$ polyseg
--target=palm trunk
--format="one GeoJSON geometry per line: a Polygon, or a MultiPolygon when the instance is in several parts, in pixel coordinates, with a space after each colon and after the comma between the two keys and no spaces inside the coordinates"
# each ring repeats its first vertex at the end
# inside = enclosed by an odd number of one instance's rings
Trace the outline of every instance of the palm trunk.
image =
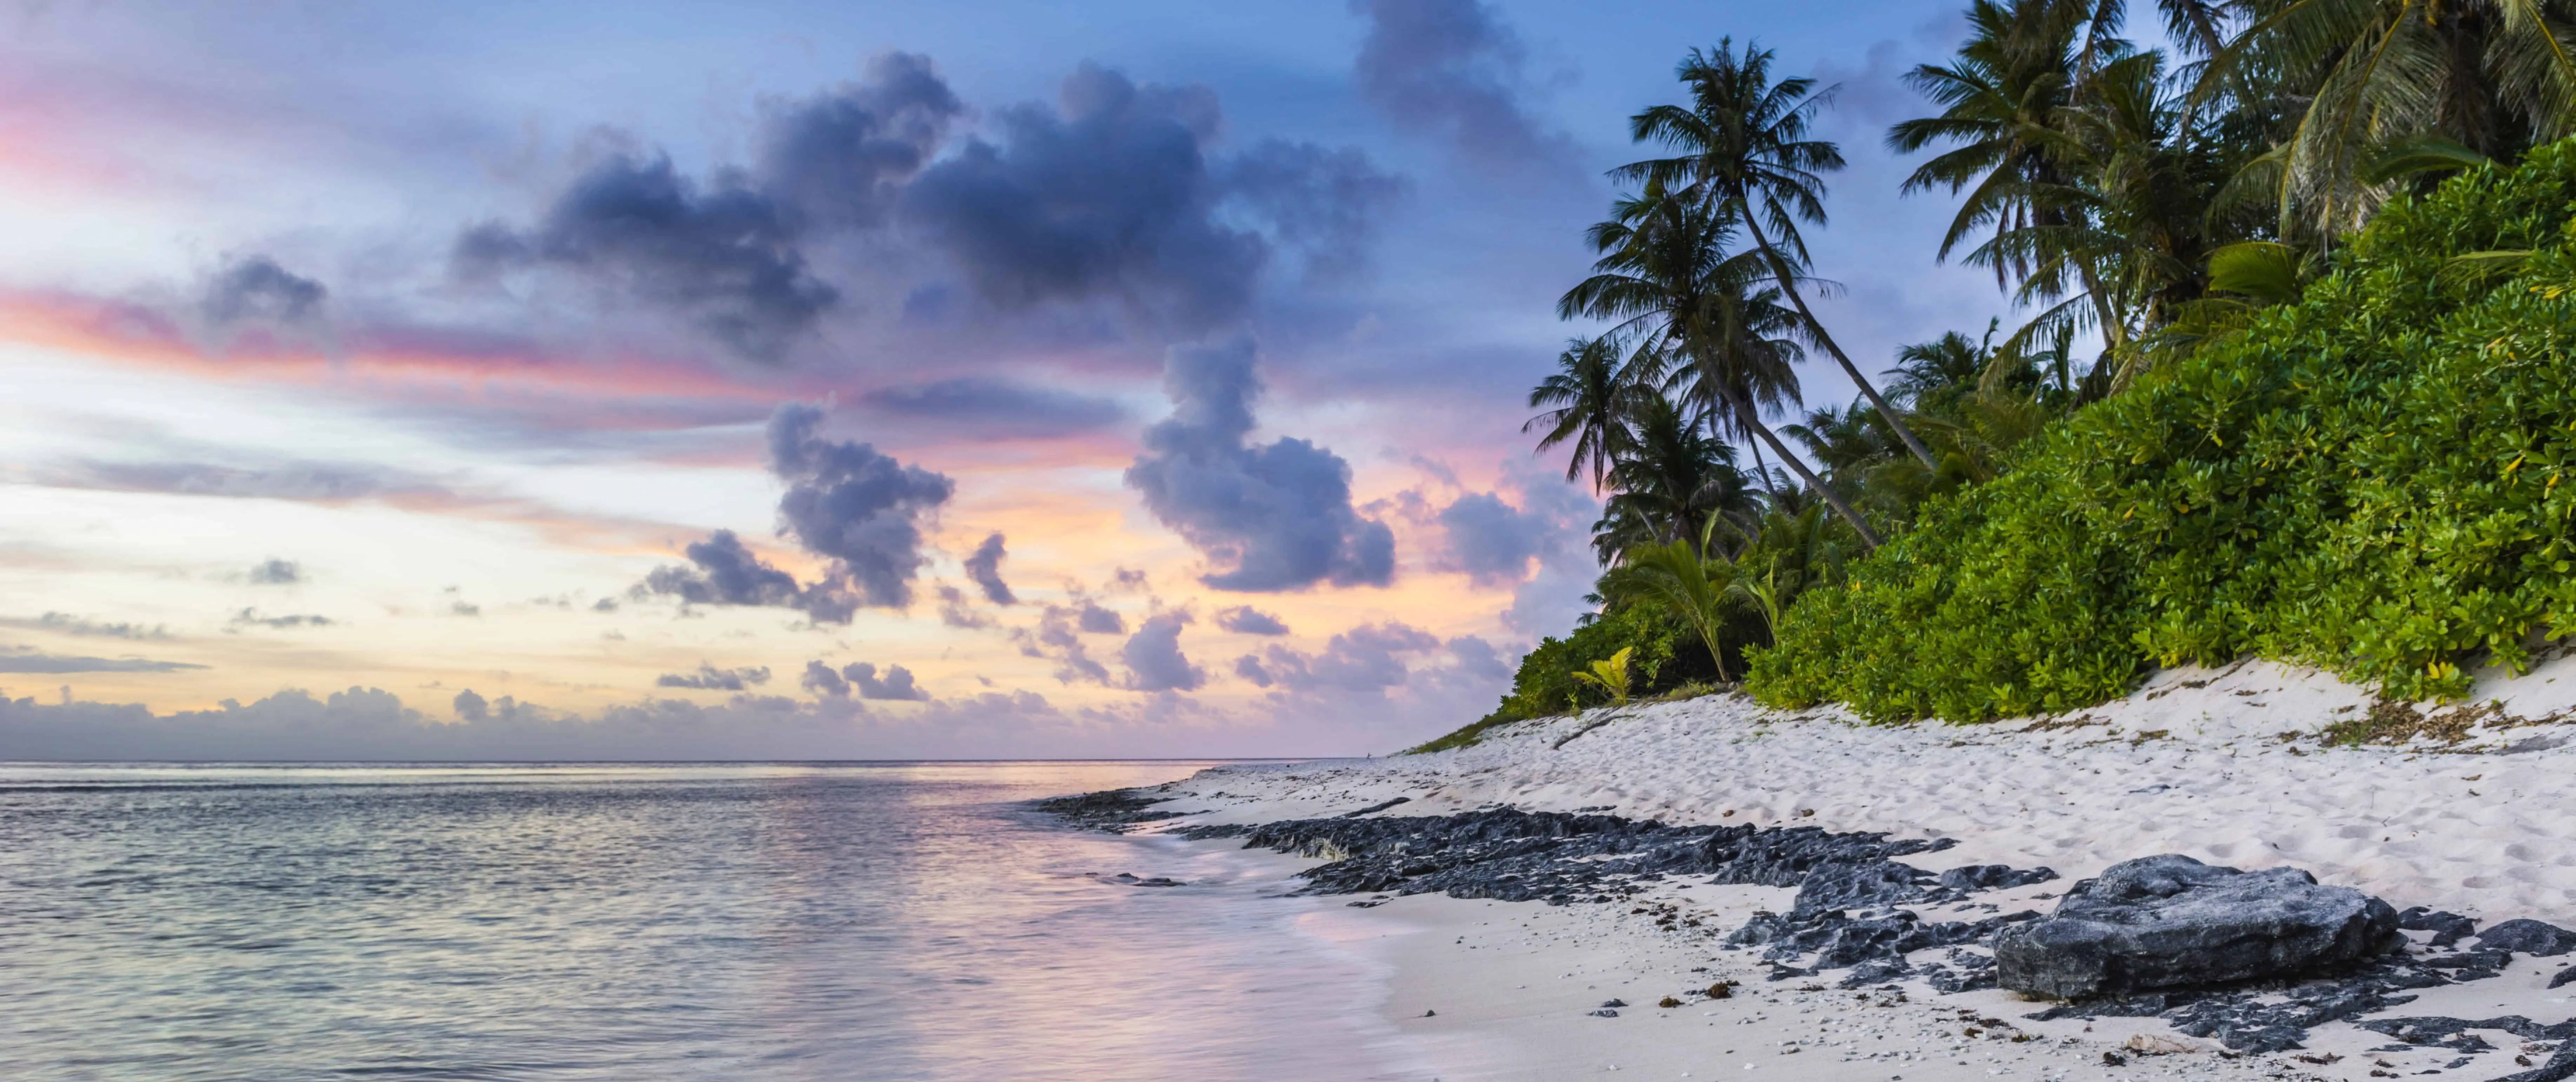
{"type": "Polygon", "coordinates": [[[1757,440],[1751,447],[1765,491],[1770,495],[1775,508],[1782,506],[1780,496],[1775,481],[1769,473],[1767,465],[1762,456],[1761,445],[1757,440]]]}
{"type": "Polygon", "coordinates": [[[1823,484],[1807,466],[1791,452],[1767,426],[1761,423],[1749,404],[1735,389],[1722,387],[1721,392],[1735,409],[1743,425],[1772,447],[1792,470],[1854,528],[1868,548],[1873,551],[1882,543],[1863,519],[1839,495],[1823,484]]]}
{"type": "Polygon", "coordinates": [[[1898,413],[1860,372],[1815,317],[1794,284],[1794,274],[1783,258],[1769,243],[1748,202],[1744,218],[1756,241],[1770,263],[1783,289],[1818,342],[1823,345],[1909,450],[1929,468],[1938,468],[1926,447],[1902,421],[1898,413]]]}

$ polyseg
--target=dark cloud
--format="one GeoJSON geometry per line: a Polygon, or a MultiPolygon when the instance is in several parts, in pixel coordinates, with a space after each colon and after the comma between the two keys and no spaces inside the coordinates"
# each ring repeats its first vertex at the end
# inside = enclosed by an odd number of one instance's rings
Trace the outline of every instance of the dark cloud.
{"type": "Polygon", "coordinates": [[[1025,105],[1002,109],[995,115],[1000,141],[971,140],[956,154],[924,171],[906,195],[909,217],[951,257],[985,299],[1008,308],[1107,297],[1121,300],[1184,334],[1226,323],[1246,310],[1268,252],[1262,236],[1222,224],[1203,146],[1217,135],[1222,117],[1213,92],[1203,87],[1138,86],[1122,75],[1085,63],[1063,81],[1056,109],[1025,105]]]}
{"type": "Polygon", "coordinates": [[[863,443],[827,441],[818,434],[824,411],[811,405],[792,403],[779,408],[768,427],[770,468],[788,486],[779,508],[785,531],[811,552],[834,560],[833,582],[856,606],[903,607],[912,600],[911,584],[923,562],[918,519],[942,506],[953,494],[953,483],[943,475],[903,464],[863,443]]]}
{"type": "Polygon", "coordinates": [[[852,663],[837,670],[820,661],[808,662],[800,682],[804,689],[820,698],[845,699],[855,690],[860,698],[869,700],[930,701],[929,693],[916,685],[913,673],[901,665],[890,665],[881,678],[875,665],[865,662],[852,663]]]}
{"type": "Polygon", "coordinates": [[[759,172],[766,189],[820,226],[842,228],[880,225],[907,182],[935,155],[963,106],[926,57],[896,52],[872,59],[864,82],[848,83],[806,99],[769,105],[765,119],[759,172]]]}
{"type": "Polygon", "coordinates": [[[457,717],[467,722],[480,722],[490,719],[490,706],[488,700],[471,689],[463,689],[452,699],[452,709],[457,717]]]}
{"type": "Polygon", "coordinates": [[[246,576],[248,582],[255,584],[277,585],[294,584],[304,581],[304,574],[299,563],[278,558],[271,558],[253,567],[246,576]]]}
{"type": "Polygon", "coordinates": [[[273,616],[263,615],[254,608],[244,608],[232,615],[227,622],[227,630],[236,630],[248,627],[263,627],[273,629],[289,629],[309,627],[325,627],[333,625],[335,621],[325,616],[308,614],[294,614],[273,616]]]}
{"type": "Polygon", "coordinates": [[[1248,655],[1238,661],[1237,673],[1265,688],[1275,682],[1296,691],[1325,690],[1377,695],[1406,683],[1411,674],[1407,658],[1437,650],[1443,643],[1429,632],[1392,621],[1362,626],[1332,636],[1322,652],[1304,653],[1273,644],[1257,658],[1248,655]]]}
{"type": "Polygon", "coordinates": [[[1152,692],[1196,690],[1206,682],[1205,671],[1192,664],[1180,649],[1178,641],[1182,627],[1192,621],[1186,612],[1169,612],[1147,618],[1122,647],[1121,658],[1129,673],[1125,686],[1132,690],[1152,692]]]}
{"type": "Polygon", "coordinates": [[[702,661],[698,671],[690,674],[665,674],[656,679],[656,686],[663,687],[744,692],[750,687],[767,683],[772,673],[767,667],[747,667],[731,669],[720,669],[702,661]]]}
{"type": "Polygon", "coordinates": [[[998,531],[988,536],[961,564],[969,579],[979,587],[988,601],[1000,605],[1016,604],[1016,596],[1000,575],[1000,564],[1006,554],[1004,535],[998,531]]]}
{"type": "Polygon", "coordinates": [[[1328,581],[1335,585],[1386,585],[1394,568],[1393,534],[1384,523],[1362,517],[1351,507],[1350,468],[1341,458],[1302,439],[1284,438],[1262,447],[1245,442],[1255,424],[1250,405],[1261,389],[1253,372],[1255,346],[1246,339],[1220,345],[1171,349],[1164,382],[1174,413],[1144,433],[1145,450],[1125,474],[1126,483],[1140,492],[1153,515],[1222,567],[1201,580],[1215,589],[1254,592],[1293,590],[1328,581]]]}
{"type": "Polygon", "coordinates": [[[96,621],[66,613],[49,611],[33,618],[19,617],[0,617],[0,625],[41,630],[73,636],[111,638],[141,641],[171,638],[165,625],[143,625],[138,623],[96,621]]]}
{"type": "Polygon", "coordinates": [[[1491,493],[1472,493],[1455,500],[1436,516],[1447,537],[1446,568],[1466,573],[1477,585],[1518,584],[1528,577],[1530,561],[1546,552],[1555,539],[1557,523],[1544,514],[1526,514],[1491,493]]]}
{"type": "Polygon", "coordinates": [[[648,593],[676,596],[686,604],[773,606],[799,607],[806,604],[808,591],[790,574],[764,562],[744,545],[732,530],[717,530],[705,541],[691,543],[683,550],[693,567],[665,566],[650,573],[641,586],[648,593]]]}
{"type": "Polygon", "coordinates": [[[109,658],[51,655],[37,652],[27,647],[0,647],[0,673],[37,674],[59,674],[100,672],[151,673],[204,669],[204,665],[153,660],[133,657],[109,658]]]}
{"type": "Polygon", "coordinates": [[[1361,94],[1404,129],[1445,137],[1468,159],[1491,165],[1518,165],[1557,156],[1565,137],[1542,131],[1520,101],[1524,48],[1492,8],[1475,0],[1351,0],[1351,10],[1368,20],[1369,29],[1355,64],[1361,94]]]}
{"type": "Polygon", "coordinates": [[[1270,237],[1302,254],[1310,280],[1331,281],[1350,278],[1366,268],[1369,244],[1381,219],[1408,190],[1406,178],[1379,170],[1364,153],[1354,148],[1327,148],[1316,144],[1270,139],[1216,166],[1215,186],[1244,211],[1268,224],[1270,237]]]}
{"type": "Polygon", "coordinates": [[[650,304],[672,307],[739,354],[758,359],[774,359],[838,299],[838,290],[809,273],[798,239],[797,211],[754,187],[749,178],[727,172],[706,186],[679,175],[666,154],[646,158],[620,152],[606,158],[574,181],[533,228],[521,230],[492,221],[468,230],[455,244],[451,265],[462,279],[487,280],[513,267],[548,266],[571,270],[650,304]]]}
{"type": "Polygon", "coordinates": [[[232,261],[209,281],[200,306],[207,323],[220,328],[249,320],[283,325],[299,323],[314,314],[327,297],[327,290],[319,282],[290,273],[267,255],[254,255],[232,261]]]}
{"type": "Polygon", "coordinates": [[[391,479],[372,469],[316,463],[287,463],[262,467],[242,467],[190,462],[115,462],[78,459],[38,473],[39,482],[56,487],[331,503],[357,500],[409,487],[408,479],[391,479]]]}
{"type": "Polygon", "coordinates": [[[1218,627],[1229,632],[1266,636],[1288,635],[1289,628],[1277,617],[1246,606],[1237,606],[1218,610],[1215,619],[1218,627]]]}
{"type": "Polygon", "coordinates": [[[1076,619],[1077,627],[1081,632],[1091,634],[1124,634],[1126,629],[1123,617],[1117,612],[1100,606],[1086,599],[1078,606],[1076,619]]]}
{"type": "Polygon", "coordinates": [[[1147,574],[1143,570],[1120,567],[1114,570],[1109,586],[1114,590],[1137,591],[1146,590],[1149,586],[1147,574]]]}
{"type": "Polygon", "coordinates": [[[1114,426],[1126,420],[1126,409],[1111,399],[979,377],[965,377],[872,390],[858,396],[863,404],[888,414],[940,422],[946,432],[963,431],[978,438],[1017,439],[1060,437],[1114,426]]]}

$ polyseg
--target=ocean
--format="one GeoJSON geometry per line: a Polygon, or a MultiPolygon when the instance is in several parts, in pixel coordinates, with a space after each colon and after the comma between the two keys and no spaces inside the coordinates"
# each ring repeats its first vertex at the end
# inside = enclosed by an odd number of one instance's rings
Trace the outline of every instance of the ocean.
{"type": "Polygon", "coordinates": [[[1392,1030],[1375,1013],[1384,973],[1316,928],[1334,902],[1285,897],[1284,861],[1212,846],[1069,831],[1024,808],[1029,798],[1173,780],[1207,764],[1172,762],[917,763],[913,764],[304,766],[0,765],[0,1075],[13,1080],[576,1079],[877,1080],[1360,1079],[1395,1076],[1392,1030]],[[1184,884],[1137,887],[1119,875],[1184,884]]]}

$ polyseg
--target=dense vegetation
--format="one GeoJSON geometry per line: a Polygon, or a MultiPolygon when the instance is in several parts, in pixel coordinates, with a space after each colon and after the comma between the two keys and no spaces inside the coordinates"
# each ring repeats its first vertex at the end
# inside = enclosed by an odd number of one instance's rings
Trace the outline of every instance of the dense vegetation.
{"type": "Polygon", "coordinates": [[[1825,226],[1826,176],[1843,165],[1838,147],[1810,136],[1832,88],[1773,75],[1771,53],[1723,41],[1678,66],[1685,100],[1638,112],[1631,132],[1663,154],[1612,171],[1631,190],[1587,236],[1600,257],[1558,311],[1590,326],[1530,396],[1540,451],[1570,451],[1567,473],[1601,490],[1599,613],[1530,653],[1501,708],[1470,730],[1606,700],[1597,664],[1624,654],[1631,695],[1667,694],[1739,680],[1776,705],[1843,700],[1871,717],[1969,720],[2088,704],[2124,693],[2150,666],[2258,655],[2317,663],[2407,697],[2458,693],[2474,660],[2519,663],[2536,639],[2576,631],[2567,495],[2559,489],[2576,421],[2566,362],[2567,225],[2576,176],[2564,143],[2576,113],[2576,40],[2567,0],[2472,0],[2431,7],[2404,0],[2160,0],[2166,51],[2124,39],[2125,6],[2065,0],[1975,0],[1956,57],[1910,73],[1928,114],[1893,126],[1890,146],[1926,155],[1905,190],[1956,195],[1961,204],[1935,257],[1989,269],[2028,318],[1905,347],[1873,382],[1817,318],[1808,300],[1838,287],[1816,276],[1802,231],[1825,226]],[[1862,393],[1849,408],[1801,412],[1801,362],[1829,358],[1862,393]]]}

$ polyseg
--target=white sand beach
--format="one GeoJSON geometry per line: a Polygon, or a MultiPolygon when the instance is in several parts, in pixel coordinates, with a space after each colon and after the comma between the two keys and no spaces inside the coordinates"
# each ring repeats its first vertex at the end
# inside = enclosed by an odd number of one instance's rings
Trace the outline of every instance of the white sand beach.
{"type": "MultiPolygon", "coordinates": [[[[1982,726],[1866,726],[1833,709],[1777,713],[1730,694],[1510,725],[1474,747],[1427,755],[1278,767],[1219,768],[1163,788],[1193,824],[1329,817],[1405,796],[1387,815],[1433,815],[1504,805],[1535,811],[1600,810],[1675,824],[1791,824],[1955,841],[1955,847],[1904,859],[1931,872],[1981,862],[2054,868],[2061,879],[1976,897],[1975,902],[2047,911],[2072,882],[2123,860],[2169,852],[2245,869],[2293,866],[2392,903],[2452,910],[2485,924],[2525,917],[2576,927],[2576,730],[2560,720],[2576,703],[2576,660],[2556,658],[2517,678],[2489,672],[2466,702],[2427,707],[2458,731],[2397,746],[2325,746],[2318,733],[2373,709],[2370,693],[2322,674],[2268,663],[2162,673],[2126,700],[2085,712],[1982,726]]],[[[2392,1038],[2342,1022],[2315,1028],[2303,1051],[2236,1055],[2149,1018],[2027,1020],[2046,1005],[2000,989],[1943,996],[1914,978],[1857,990],[1835,988],[1832,973],[1772,983],[1751,952],[1719,942],[1757,909],[1785,910],[1792,889],[1712,885],[1678,875],[1623,903],[1553,906],[1417,895],[1319,917],[1322,933],[1381,954],[1396,970],[1385,1013],[1421,1050],[1425,1077],[1535,1080],[1614,1072],[1660,1078],[1945,1079],[2506,1077],[2549,1059],[2549,1048],[2501,1031],[2477,1031],[2495,1050],[2466,1056],[2446,1047],[2390,1051],[2392,1038]],[[1699,993],[1728,979],[1740,983],[1728,999],[1699,993]],[[1610,1018],[1591,1014],[1612,998],[1628,1004],[1610,1018]]],[[[2520,1015],[2545,1025],[2576,1017],[2576,984],[2546,987],[2575,957],[2515,957],[2500,977],[2422,990],[2416,1000],[2372,1017],[2520,1015]]]]}

